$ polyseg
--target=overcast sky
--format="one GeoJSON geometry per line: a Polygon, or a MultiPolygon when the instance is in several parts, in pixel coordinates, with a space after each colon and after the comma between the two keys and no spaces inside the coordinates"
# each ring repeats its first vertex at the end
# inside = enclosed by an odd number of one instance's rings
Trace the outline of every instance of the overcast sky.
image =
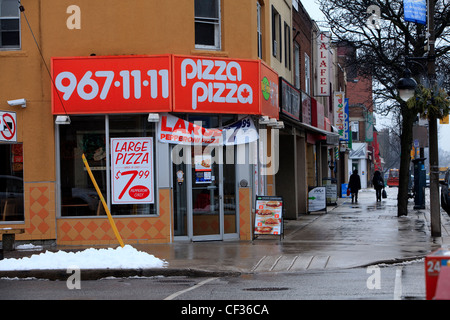
{"type": "Polygon", "coordinates": [[[317,21],[324,21],[325,19],[323,14],[320,10],[319,8],[319,4],[315,1],[317,0],[301,0],[301,2],[311,18],[317,21]]]}

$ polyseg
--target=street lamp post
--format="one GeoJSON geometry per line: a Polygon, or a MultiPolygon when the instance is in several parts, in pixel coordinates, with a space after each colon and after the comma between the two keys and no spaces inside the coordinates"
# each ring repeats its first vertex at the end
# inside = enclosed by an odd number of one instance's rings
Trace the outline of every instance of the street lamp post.
{"type": "MultiPolygon", "coordinates": [[[[430,207],[431,233],[433,237],[441,237],[440,205],[439,204],[439,167],[438,144],[437,119],[434,113],[430,113],[429,120],[429,150],[430,172],[430,196],[430,207]]],[[[434,24],[435,4],[436,0],[428,0],[428,27],[430,35],[428,41],[429,45],[428,60],[428,77],[431,83],[431,87],[434,87],[436,77],[435,66],[435,32],[434,24]]]]}

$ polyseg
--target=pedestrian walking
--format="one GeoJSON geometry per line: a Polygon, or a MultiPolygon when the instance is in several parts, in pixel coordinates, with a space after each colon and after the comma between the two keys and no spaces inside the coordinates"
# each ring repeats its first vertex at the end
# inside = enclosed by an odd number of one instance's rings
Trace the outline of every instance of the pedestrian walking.
{"type": "Polygon", "coordinates": [[[376,191],[376,201],[381,201],[382,195],[382,189],[384,189],[384,180],[379,170],[375,171],[372,181],[374,187],[376,191]]]}
{"type": "Polygon", "coordinates": [[[358,171],[356,170],[354,170],[352,176],[351,174],[348,186],[350,189],[350,190],[352,197],[352,203],[355,202],[357,203],[358,201],[358,192],[361,188],[360,176],[358,175],[358,171]]]}

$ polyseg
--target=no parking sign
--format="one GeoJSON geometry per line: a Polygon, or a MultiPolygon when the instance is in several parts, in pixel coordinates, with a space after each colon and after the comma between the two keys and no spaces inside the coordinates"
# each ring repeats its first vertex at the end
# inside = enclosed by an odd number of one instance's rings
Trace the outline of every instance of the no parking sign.
{"type": "Polygon", "coordinates": [[[17,125],[16,114],[15,112],[5,111],[0,111],[0,141],[13,142],[17,142],[17,125]]]}

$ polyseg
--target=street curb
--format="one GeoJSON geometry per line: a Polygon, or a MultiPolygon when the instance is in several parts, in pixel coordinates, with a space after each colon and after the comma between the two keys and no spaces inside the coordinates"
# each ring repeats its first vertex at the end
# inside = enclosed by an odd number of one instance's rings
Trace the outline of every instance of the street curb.
{"type": "MultiPolygon", "coordinates": [[[[103,278],[112,277],[122,278],[131,277],[150,277],[163,276],[167,277],[174,276],[201,277],[222,277],[229,276],[236,277],[241,275],[243,273],[236,271],[213,271],[197,269],[183,268],[179,269],[171,268],[155,268],[153,269],[81,269],[80,274],[81,280],[98,280],[103,278]]],[[[73,269],[54,269],[50,270],[22,270],[0,271],[0,279],[5,278],[12,279],[16,278],[23,279],[28,278],[43,279],[55,281],[57,280],[66,281],[70,276],[74,274],[73,269]]]]}
{"type": "Polygon", "coordinates": [[[419,255],[421,256],[416,256],[401,258],[397,258],[382,260],[380,260],[369,263],[354,267],[352,268],[362,268],[370,266],[379,265],[381,264],[392,265],[418,260],[425,259],[425,255],[419,255]]]}

